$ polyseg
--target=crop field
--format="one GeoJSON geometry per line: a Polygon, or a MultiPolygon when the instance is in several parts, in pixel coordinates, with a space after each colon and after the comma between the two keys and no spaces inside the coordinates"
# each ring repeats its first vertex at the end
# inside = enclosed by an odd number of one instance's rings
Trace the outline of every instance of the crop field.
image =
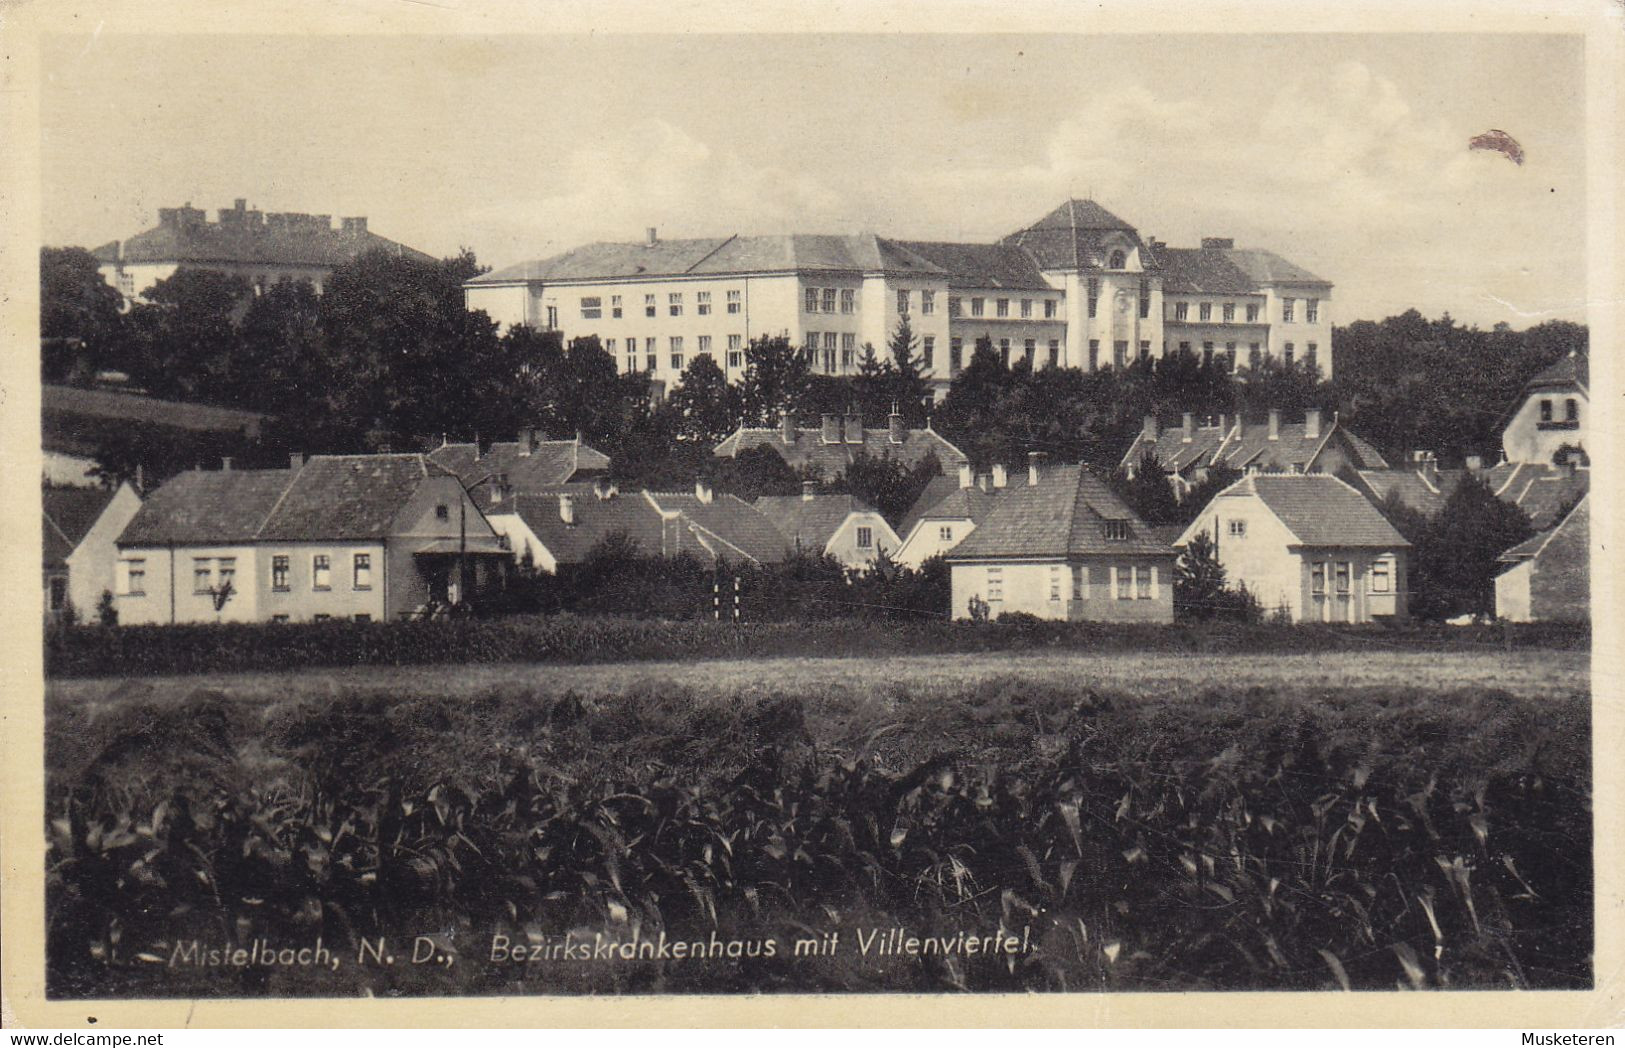
{"type": "Polygon", "coordinates": [[[667,662],[394,666],[55,680],[47,685],[49,977],[53,996],[100,996],[1287,989],[1578,988],[1592,984],[1589,654],[1583,650],[1410,651],[1371,649],[1235,656],[1173,652],[1020,651],[851,658],[790,657],[667,662]]]}

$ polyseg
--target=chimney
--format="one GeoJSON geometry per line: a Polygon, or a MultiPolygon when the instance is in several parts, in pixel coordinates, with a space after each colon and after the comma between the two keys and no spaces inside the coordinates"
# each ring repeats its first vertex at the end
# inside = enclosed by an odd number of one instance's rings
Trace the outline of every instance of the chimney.
{"type": "Polygon", "coordinates": [[[1483,461],[1480,455],[1474,454],[1466,456],[1465,463],[1465,468],[1471,473],[1476,473],[1482,470],[1483,466],[1483,461]]]}
{"type": "Polygon", "coordinates": [[[888,417],[889,442],[894,445],[900,445],[904,443],[906,438],[906,433],[903,416],[896,411],[895,407],[888,417]]]}
{"type": "Polygon", "coordinates": [[[828,445],[840,443],[840,418],[837,414],[826,413],[821,416],[821,437],[822,443],[828,445]]]}
{"type": "Polygon", "coordinates": [[[959,487],[962,489],[968,489],[974,486],[975,480],[973,467],[968,463],[959,467],[959,487]]]}
{"type": "Polygon", "coordinates": [[[1194,431],[1194,418],[1193,414],[1189,412],[1182,413],[1182,442],[1189,443],[1193,441],[1194,431]]]}
{"type": "Polygon", "coordinates": [[[1234,248],[1234,242],[1233,238],[1225,237],[1202,237],[1200,241],[1202,249],[1215,249],[1228,250],[1234,248]]]}
{"type": "Polygon", "coordinates": [[[231,457],[223,457],[221,461],[221,471],[228,472],[232,470],[232,465],[233,461],[231,457]]]}
{"type": "Polygon", "coordinates": [[[1224,435],[1228,432],[1228,414],[1222,413],[1217,416],[1217,427],[1219,435],[1222,439],[1224,435]]]}
{"type": "Polygon", "coordinates": [[[695,484],[695,496],[700,503],[705,504],[710,504],[713,500],[713,491],[709,482],[702,478],[697,478],[695,484]]]}
{"type": "Polygon", "coordinates": [[[1244,418],[1239,411],[1235,417],[1234,424],[1235,437],[1239,441],[1244,437],[1245,431],[1244,418]]]}
{"type": "Polygon", "coordinates": [[[989,492],[991,487],[991,476],[988,474],[983,474],[975,478],[975,482],[977,487],[984,493],[989,492]]]}
{"type": "Polygon", "coordinates": [[[135,468],[134,486],[137,493],[141,493],[145,491],[144,476],[144,467],[138,462],[135,468]]]}
{"type": "Polygon", "coordinates": [[[787,446],[792,446],[796,443],[797,433],[794,414],[787,410],[781,414],[781,440],[787,446]]]}
{"type": "Polygon", "coordinates": [[[864,421],[861,414],[849,411],[845,418],[845,439],[847,444],[860,445],[864,443],[864,421]]]}
{"type": "Polygon", "coordinates": [[[1037,486],[1040,480],[1046,455],[1041,451],[1029,451],[1028,456],[1028,486],[1037,486]]]}
{"type": "Polygon", "coordinates": [[[992,484],[994,489],[1002,489],[1006,487],[1007,483],[1007,476],[1006,467],[1001,463],[995,463],[992,467],[992,484]]]}
{"type": "Polygon", "coordinates": [[[530,456],[532,449],[533,429],[525,428],[519,431],[516,442],[518,455],[522,457],[530,456]]]}
{"type": "Polygon", "coordinates": [[[594,494],[599,501],[607,501],[616,497],[618,489],[614,481],[607,477],[597,477],[594,482],[594,494]]]}
{"type": "Polygon", "coordinates": [[[1305,411],[1305,427],[1304,434],[1306,439],[1318,439],[1321,434],[1321,410],[1317,408],[1310,408],[1305,411]]]}
{"type": "Polygon", "coordinates": [[[1428,483],[1435,486],[1438,478],[1438,465],[1436,455],[1432,452],[1424,452],[1418,466],[1418,471],[1428,483]]]}
{"type": "Polygon", "coordinates": [[[236,198],[234,201],[234,209],[238,212],[244,212],[247,207],[247,198],[236,198]]]}
{"type": "Polygon", "coordinates": [[[1141,438],[1146,442],[1155,443],[1159,435],[1158,421],[1154,414],[1147,414],[1143,419],[1141,438]]]}
{"type": "Polygon", "coordinates": [[[1280,413],[1279,409],[1270,409],[1268,416],[1269,424],[1268,439],[1272,441],[1279,440],[1280,430],[1280,413]]]}
{"type": "Polygon", "coordinates": [[[303,453],[294,452],[289,455],[289,469],[296,471],[301,469],[305,462],[305,457],[303,453]]]}
{"type": "Polygon", "coordinates": [[[809,479],[802,480],[802,501],[812,501],[815,497],[816,481],[809,479]]]}
{"type": "Polygon", "coordinates": [[[647,227],[646,232],[646,247],[654,247],[658,241],[656,227],[647,227]]]}
{"type": "Polygon", "coordinates": [[[564,524],[573,526],[576,522],[575,515],[574,496],[569,494],[559,494],[559,517],[564,524]]]}

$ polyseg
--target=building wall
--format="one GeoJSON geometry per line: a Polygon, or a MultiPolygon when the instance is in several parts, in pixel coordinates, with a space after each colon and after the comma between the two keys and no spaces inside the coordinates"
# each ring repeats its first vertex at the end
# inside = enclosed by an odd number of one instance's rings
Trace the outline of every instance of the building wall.
{"type": "Polygon", "coordinates": [[[1331,354],[1331,338],[1332,330],[1330,289],[1324,286],[1312,287],[1294,287],[1290,285],[1265,287],[1266,314],[1269,319],[1269,354],[1277,359],[1285,361],[1289,342],[1296,362],[1305,361],[1309,343],[1317,345],[1317,360],[1322,378],[1329,381],[1333,378],[1331,354]],[[1312,299],[1318,300],[1318,321],[1312,324],[1307,321],[1307,303],[1312,299]],[[1285,298],[1294,299],[1294,320],[1289,323],[1283,320],[1285,298]]]}
{"type": "Polygon", "coordinates": [[[1122,558],[1086,558],[1065,562],[1060,560],[957,563],[951,564],[952,618],[968,620],[970,599],[975,596],[988,601],[992,618],[1006,612],[1019,612],[1056,620],[1172,623],[1173,619],[1173,554],[1166,557],[1122,558]],[[1121,573],[1131,569],[1152,573],[1148,596],[1121,599],[1113,592],[1113,569],[1121,573]],[[1078,599],[1073,598],[1073,567],[1088,569],[1088,583],[1078,599]],[[998,572],[1001,580],[996,590],[990,583],[992,570],[998,572]]]}
{"type": "Polygon", "coordinates": [[[535,320],[530,309],[531,289],[525,284],[480,286],[465,289],[465,306],[470,310],[482,310],[505,331],[514,325],[535,325],[535,320]]]}
{"type": "Polygon", "coordinates": [[[919,520],[908,536],[904,536],[902,544],[895,557],[898,563],[916,570],[931,557],[945,554],[955,547],[973,532],[976,524],[967,518],[950,520],[919,520]],[[948,529],[950,537],[945,540],[942,536],[942,529],[948,529]]]}
{"type": "Polygon", "coordinates": [[[267,543],[259,549],[260,619],[275,622],[278,616],[285,616],[288,622],[312,622],[319,614],[334,619],[352,619],[361,614],[378,621],[385,617],[384,544],[376,541],[340,542],[267,543]],[[370,562],[370,582],[357,587],[354,560],[357,553],[367,556],[370,562]],[[275,557],[288,557],[288,585],[282,589],[275,587],[273,577],[275,557]],[[328,557],[329,571],[326,588],[317,588],[315,565],[318,556],[328,557]]]}
{"type": "Polygon", "coordinates": [[[848,567],[863,567],[872,563],[882,548],[894,556],[903,543],[880,514],[875,512],[859,513],[850,513],[827,543],[824,552],[848,567]],[[872,545],[866,549],[857,545],[857,532],[860,527],[870,528],[872,545]]]}
{"type": "Polygon", "coordinates": [[[90,530],[67,559],[69,580],[67,597],[83,621],[93,620],[104,592],[115,592],[119,554],[116,540],[139,509],[142,501],[129,483],[120,486],[90,530]]]}
{"type": "Polygon", "coordinates": [[[528,548],[534,569],[549,574],[557,574],[557,561],[555,556],[517,513],[503,513],[490,516],[488,521],[496,533],[507,538],[513,551],[514,563],[521,566],[528,548]]]}
{"type": "Polygon", "coordinates": [[[1508,462],[1550,464],[1559,448],[1566,444],[1584,448],[1589,409],[1588,396],[1576,386],[1565,390],[1541,390],[1528,396],[1503,431],[1503,449],[1508,462]],[[1541,401],[1549,402],[1552,413],[1552,422],[1541,423],[1541,401]],[[1566,417],[1567,403],[1574,400],[1578,420],[1571,426],[1566,417]]]}
{"type": "Polygon", "coordinates": [[[1523,561],[1502,572],[1495,578],[1496,618],[1514,622],[1528,622],[1533,620],[1533,611],[1531,601],[1531,580],[1535,565],[1533,559],[1523,561]]]}
{"type": "Polygon", "coordinates": [[[1562,524],[1534,562],[1528,591],[1531,617],[1544,621],[1584,621],[1589,619],[1590,552],[1589,547],[1589,501],[1578,506],[1562,524]]]}
{"type": "Polygon", "coordinates": [[[115,571],[114,595],[120,625],[258,621],[260,613],[259,603],[262,571],[254,546],[197,546],[121,548],[115,571]],[[222,609],[216,611],[213,594],[200,590],[193,572],[201,560],[210,567],[209,585],[218,585],[220,559],[234,560],[233,593],[222,609]],[[137,562],[145,566],[142,592],[133,592],[131,564],[137,562]]]}
{"type": "Polygon", "coordinates": [[[1342,622],[1367,623],[1379,618],[1405,618],[1408,612],[1405,589],[1408,584],[1408,558],[1405,550],[1346,549],[1317,547],[1300,551],[1298,557],[1301,567],[1300,607],[1304,608],[1297,621],[1338,623],[1342,622]],[[1373,590],[1372,567],[1380,560],[1389,564],[1389,591],[1383,594],[1373,590]],[[1334,564],[1347,563],[1350,567],[1349,591],[1346,597],[1336,590],[1334,564]],[[1324,565],[1326,575],[1325,592],[1317,595],[1313,591],[1314,566],[1318,563],[1324,565]]]}

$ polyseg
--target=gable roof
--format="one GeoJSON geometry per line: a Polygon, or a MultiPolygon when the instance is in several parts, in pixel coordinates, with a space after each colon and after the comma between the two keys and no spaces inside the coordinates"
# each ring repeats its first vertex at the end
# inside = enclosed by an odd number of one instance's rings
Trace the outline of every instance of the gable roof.
{"type": "Polygon", "coordinates": [[[949,288],[1019,289],[1053,291],[1030,253],[1021,247],[1013,245],[922,241],[899,241],[893,242],[921,257],[947,274],[949,288]]]}
{"type": "Polygon", "coordinates": [[[1346,450],[1356,469],[1387,469],[1388,464],[1372,445],[1342,427],[1335,415],[1323,420],[1317,435],[1309,436],[1306,421],[1279,423],[1277,439],[1270,440],[1267,422],[1228,422],[1223,430],[1214,424],[1193,426],[1190,443],[1185,441],[1182,427],[1161,428],[1155,440],[1148,440],[1145,432],[1138,433],[1119,463],[1122,468],[1136,467],[1145,453],[1151,450],[1166,471],[1177,474],[1204,465],[1221,465],[1242,470],[1252,465],[1263,469],[1313,469],[1322,452],[1335,440],[1346,450]]]}
{"type": "Polygon", "coordinates": [[[785,537],[768,518],[748,503],[731,494],[716,494],[707,502],[694,493],[662,493],[649,492],[646,497],[663,512],[679,512],[700,536],[763,564],[782,563],[789,551],[785,537]]]}
{"type": "Polygon", "coordinates": [[[130,263],[167,263],[196,265],[246,263],[333,267],[373,250],[425,262],[435,262],[434,257],[359,227],[332,229],[328,216],[293,216],[301,221],[281,222],[279,215],[266,216],[271,222],[208,222],[201,211],[190,210],[197,220],[161,219],[160,224],[124,240],[101,245],[91,253],[100,261],[130,263]]]}
{"type": "Polygon", "coordinates": [[[1437,470],[1426,473],[1413,467],[1389,469],[1358,470],[1359,477],[1369,490],[1374,501],[1381,502],[1392,496],[1404,505],[1428,515],[1438,512],[1468,472],[1460,469],[1437,470]]]}
{"type": "Polygon", "coordinates": [[[539,492],[552,489],[584,476],[607,471],[610,466],[609,456],[578,440],[549,440],[538,442],[528,454],[521,454],[521,442],[496,442],[481,456],[478,446],[472,443],[446,444],[429,452],[428,459],[436,465],[457,475],[465,487],[472,487],[498,474],[505,474],[510,488],[519,493],[539,492]]]}
{"type": "Polygon", "coordinates": [[[867,233],[850,235],[792,234],[676,239],[658,239],[654,242],[594,242],[548,258],[524,262],[472,278],[465,286],[537,281],[556,282],[691,275],[725,276],[731,274],[774,272],[880,272],[941,276],[945,271],[911,251],[905,244],[867,233]]]}
{"type": "Polygon", "coordinates": [[[818,494],[810,497],[799,495],[758,497],[751,505],[771,522],[791,545],[821,552],[853,513],[879,514],[875,509],[860,499],[850,494],[818,494]]]}
{"type": "Polygon", "coordinates": [[[189,471],[181,473],[150,493],[117,540],[120,546],[143,545],[229,544],[252,541],[266,518],[293,478],[293,471],[286,469],[267,470],[189,471]]]}
{"type": "Polygon", "coordinates": [[[1108,242],[1126,239],[1138,252],[1143,268],[1148,271],[1156,269],[1160,263],[1143,243],[1134,227],[1090,200],[1070,199],[1036,222],[1003,238],[1000,244],[1019,247],[1029,252],[1038,266],[1044,270],[1068,269],[1073,270],[1103,268],[1108,258],[1108,242]]]}
{"type": "Polygon", "coordinates": [[[1589,496],[1587,493],[1565,517],[1520,543],[1503,552],[1498,558],[1500,562],[1511,565],[1538,558],[1557,535],[1571,528],[1577,528],[1583,531],[1580,540],[1582,544],[1589,542],[1589,496]]]}
{"type": "Polygon", "coordinates": [[[1572,470],[1551,464],[1502,463],[1484,473],[1484,479],[1498,498],[1522,509],[1538,531],[1554,525],[1560,508],[1573,503],[1589,491],[1589,469],[1572,470]]]}
{"type": "Polygon", "coordinates": [[[1270,251],[1259,249],[1209,248],[1177,248],[1159,247],[1157,253],[1163,272],[1164,293],[1259,294],[1265,285],[1280,283],[1303,283],[1331,286],[1325,280],[1270,251]]]}
{"type": "Polygon", "coordinates": [[[385,537],[400,512],[428,475],[452,476],[449,472],[433,466],[422,454],[380,454],[370,455],[314,456],[299,470],[255,536],[261,540],[278,541],[368,539],[385,537]]]}
{"type": "Polygon", "coordinates": [[[116,488],[58,487],[42,487],[42,511],[50,526],[47,530],[47,543],[53,532],[68,543],[68,552],[77,547],[94,526],[117,492],[116,488]]]}
{"type": "Polygon", "coordinates": [[[770,445],[797,473],[810,466],[815,468],[822,479],[828,481],[843,473],[861,453],[873,458],[892,458],[913,468],[929,454],[935,454],[945,473],[969,462],[968,457],[939,433],[928,427],[921,429],[906,429],[901,444],[891,444],[889,428],[864,428],[861,443],[824,444],[820,428],[797,428],[794,444],[785,445],[780,428],[741,427],[715,447],[713,453],[720,457],[734,457],[743,451],[770,445]]]}
{"type": "Polygon", "coordinates": [[[618,494],[606,499],[598,498],[591,484],[562,485],[554,490],[514,495],[490,511],[490,515],[516,514],[560,564],[579,564],[596,545],[614,533],[621,533],[637,544],[641,553],[651,556],[673,556],[684,551],[705,554],[704,548],[691,539],[685,546],[683,539],[688,538],[687,529],[675,521],[668,524],[657,507],[641,493],[618,494]],[[560,513],[561,496],[572,497],[573,523],[565,524],[560,513]]]}
{"type": "MultiPolygon", "coordinates": [[[[1231,495],[1254,495],[1268,508],[1296,539],[1298,544],[1308,546],[1398,548],[1410,545],[1367,498],[1339,478],[1325,474],[1255,474],[1243,478],[1215,496],[1214,502],[1231,495]]],[[[1189,536],[1201,520],[1190,525],[1182,539],[1189,536]]]]}
{"type": "Polygon", "coordinates": [[[1042,471],[1037,485],[1026,483],[1007,487],[980,525],[947,555],[949,561],[994,558],[1053,558],[1097,554],[1172,556],[1175,550],[1159,539],[1105,483],[1086,468],[1077,465],[1052,467],[1042,471]],[[1103,523],[1108,520],[1127,521],[1127,540],[1107,540],[1103,523]]]}
{"type": "Polygon", "coordinates": [[[979,525],[996,503],[1002,488],[983,491],[979,486],[961,487],[958,475],[938,475],[931,479],[901,521],[896,534],[905,539],[922,520],[968,520],[979,525]]]}
{"type": "Polygon", "coordinates": [[[1527,393],[1543,389],[1577,387],[1589,392],[1589,355],[1572,350],[1568,354],[1533,376],[1524,387],[1527,393]]]}

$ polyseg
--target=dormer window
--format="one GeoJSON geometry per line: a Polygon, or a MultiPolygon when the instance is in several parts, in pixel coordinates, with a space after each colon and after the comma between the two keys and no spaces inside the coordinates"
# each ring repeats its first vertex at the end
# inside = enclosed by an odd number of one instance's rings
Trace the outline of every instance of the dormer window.
{"type": "Polygon", "coordinates": [[[1111,252],[1108,259],[1108,268],[1114,270],[1120,270],[1124,268],[1126,263],[1126,254],[1120,248],[1111,252]]]}
{"type": "Polygon", "coordinates": [[[438,504],[435,509],[435,516],[438,521],[449,521],[449,507],[445,504],[438,504]]]}
{"type": "Polygon", "coordinates": [[[1129,537],[1129,522],[1124,519],[1110,519],[1103,522],[1103,536],[1108,541],[1126,541],[1129,537]]]}

